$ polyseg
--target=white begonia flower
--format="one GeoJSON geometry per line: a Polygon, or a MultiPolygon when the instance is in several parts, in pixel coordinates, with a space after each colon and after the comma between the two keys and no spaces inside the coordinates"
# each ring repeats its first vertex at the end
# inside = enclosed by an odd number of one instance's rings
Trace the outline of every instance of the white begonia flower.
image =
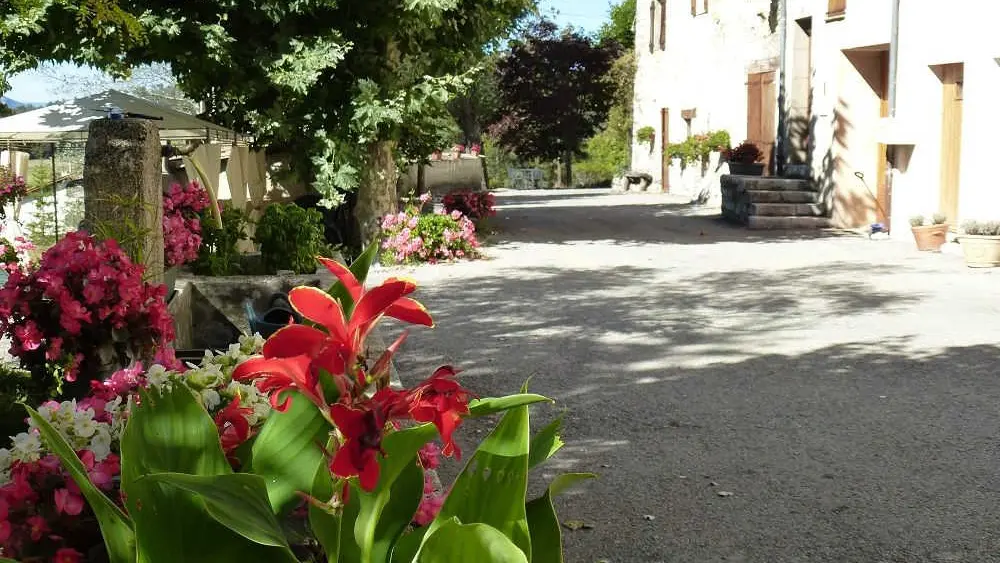
{"type": "Polygon", "coordinates": [[[90,412],[89,417],[86,412],[80,414],[74,421],[72,428],[75,435],[82,438],[89,438],[94,435],[97,429],[98,422],[94,420],[92,410],[88,409],[90,412]]]}
{"type": "Polygon", "coordinates": [[[166,384],[170,379],[173,372],[168,371],[164,366],[158,364],[150,367],[146,374],[146,378],[150,385],[157,387],[160,387],[166,384]]]}
{"type": "Polygon", "coordinates": [[[110,455],[112,438],[107,424],[101,424],[97,429],[90,443],[89,448],[94,454],[96,461],[102,461],[110,455]]]}
{"type": "Polygon", "coordinates": [[[241,344],[237,343],[232,343],[228,348],[227,354],[234,359],[239,359],[243,355],[242,350],[241,344]]]}
{"type": "Polygon", "coordinates": [[[11,452],[12,457],[17,460],[24,462],[33,462],[40,459],[42,451],[42,442],[38,433],[34,432],[23,432],[13,437],[11,452]]]}
{"type": "Polygon", "coordinates": [[[219,394],[215,389],[207,388],[200,391],[200,396],[203,404],[207,410],[211,411],[217,408],[221,402],[221,398],[219,394]]]}
{"type": "Polygon", "coordinates": [[[13,457],[11,451],[5,448],[0,448],[0,471],[8,471],[13,461],[13,457]]]}

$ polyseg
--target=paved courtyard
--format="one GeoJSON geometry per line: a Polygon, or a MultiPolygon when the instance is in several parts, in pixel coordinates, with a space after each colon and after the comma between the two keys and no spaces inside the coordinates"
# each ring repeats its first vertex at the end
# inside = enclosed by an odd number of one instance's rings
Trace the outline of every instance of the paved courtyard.
{"type": "MultiPolygon", "coordinates": [[[[414,332],[398,362],[403,375],[423,373],[446,361],[465,368],[468,384],[482,396],[513,392],[530,376],[533,391],[556,398],[557,407],[537,409],[536,428],[564,409],[567,447],[533,478],[537,488],[557,471],[594,471],[602,477],[560,498],[561,519],[586,523],[589,529],[564,530],[568,562],[975,562],[1000,560],[1000,375],[996,370],[1000,356],[1000,272],[967,270],[957,254],[923,255],[915,252],[908,229],[900,229],[893,240],[873,241],[857,235],[759,234],[729,227],[670,196],[587,191],[501,192],[497,222],[502,231],[485,261],[417,268],[409,274],[423,284],[419,295],[438,320],[438,328],[414,332]]],[[[472,424],[463,432],[467,449],[489,429],[472,424]]]]}

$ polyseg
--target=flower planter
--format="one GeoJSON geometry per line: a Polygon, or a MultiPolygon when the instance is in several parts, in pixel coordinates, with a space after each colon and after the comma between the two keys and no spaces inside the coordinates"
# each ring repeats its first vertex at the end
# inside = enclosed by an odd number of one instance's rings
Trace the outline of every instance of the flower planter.
{"type": "Polygon", "coordinates": [[[947,241],[948,224],[933,225],[916,227],[910,227],[916,243],[918,251],[940,251],[941,246],[947,241]]]}
{"type": "Polygon", "coordinates": [[[729,166],[730,174],[735,175],[758,176],[763,176],[765,166],[764,163],[749,163],[751,164],[736,162],[728,162],[729,166]]]}
{"type": "Polygon", "coordinates": [[[972,235],[962,235],[959,239],[967,267],[976,268],[984,268],[1000,266],[1000,236],[972,235]]]}

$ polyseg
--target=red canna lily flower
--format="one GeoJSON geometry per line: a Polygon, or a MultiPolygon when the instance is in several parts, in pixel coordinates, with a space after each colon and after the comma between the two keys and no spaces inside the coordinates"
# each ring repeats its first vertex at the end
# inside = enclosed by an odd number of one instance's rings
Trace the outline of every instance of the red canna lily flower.
{"type": "Polygon", "coordinates": [[[344,440],[334,455],[330,465],[331,472],[338,477],[347,478],[357,475],[361,486],[366,491],[372,491],[377,484],[379,473],[377,454],[382,453],[381,444],[387,424],[391,419],[406,417],[408,413],[407,392],[399,391],[387,387],[376,392],[372,398],[352,406],[342,403],[336,403],[330,407],[330,416],[344,440]]]}
{"type": "Polygon", "coordinates": [[[214,421],[219,431],[220,439],[224,453],[228,456],[233,451],[249,439],[251,430],[247,417],[253,413],[253,409],[240,406],[240,397],[238,393],[227,406],[216,414],[214,421]]]}
{"type": "Polygon", "coordinates": [[[436,426],[444,444],[442,452],[445,456],[461,458],[461,449],[454,443],[452,435],[461,423],[463,416],[469,413],[468,405],[470,393],[453,378],[459,372],[450,366],[444,366],[437,369],[432,376],[411,391],[407,399],[411,417],[418,422],[431,422],[436,426]]]}
{"type": "MultiPolygon", "coordinates": [[[[257,380],[257,388],[263,393],[270,393],[269,397],[272,408],[281,412],[287,410],[290,400],[287,395],[282,399],[281,395],[286,391],[297,389],[317,405],[324,405],[322,391],[317,377],[311,368],[312,357],[302,354],[285,357],[257,357],[249,359],[237,366],[233,373],[233,379],[241,382],[246,381],[257,380]]],[[[283,331],[299,325],[291,325],[282,329],[283,331]]]]}

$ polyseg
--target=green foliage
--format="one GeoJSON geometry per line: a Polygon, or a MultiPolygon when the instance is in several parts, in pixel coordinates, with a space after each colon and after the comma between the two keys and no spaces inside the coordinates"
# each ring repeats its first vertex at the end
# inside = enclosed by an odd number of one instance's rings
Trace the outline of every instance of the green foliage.
{"type": "Polygon", "coordinates": [[[257,224],[253,240],[258,243],[265,269],[272,274],[280,270],[290,270],[298,274],[310,274],[315,272],[317,265],[316,256],[327,255],[329,250],[324,235],[323,217],[317,209],[306,209],[293,204],[273,204],[267,207],[257,224]]]}
{"type": "Polygon", "coordinates": [[[691,136],[681,143],[668,145],[667,151],[671,158],[680,158],[683,164],[687,165],[704,161],[708,158],[710,153],[714,151],[725,151],[729,149],[731,140],[728,131],[719,130],[691,136]]]}
{"type": "Polygon", "coordinates": [[[637,0],[623,0],[610,6],[609,21],[604,24],[598,32],[598,38],[602,43],[615,42],[628,49],[634,48],[635,42],[635,29],[634,24],[637,12],[637,0]]]}
{"type": "Polygon", "coordinates": [[[142,209],[152,207],[143,203],[141,196],[127,196],[116,194],[112,194],[103,199],[102,204],[110,208],[109,215],[119,218],[114,221],[99,221],[95,224],[91,225],[92,233],[100,241],[115,240],[133,262],[137,264],[147,264],[147,254],[146,243],[151,230],[133,220],[142,209]]]}
{"type": "Polygon", "coordinates": [[[19,368],[11,364],[0,362],[0,436],[6,437],[13,436],[23,431],[24,427],[24,411],[23,404],[36,406],[57,396],[56,381],[52,378],[33,378],[31,372],[19,368]]]}
{"type": "Polygon", "coordinates": [[[509,181],[508,169],[518,167],[519,162],[515,154],[511,151],[499,145],[493,137],[489,135],[483,135],[483,152],[489,186],[489,189],[493,190],[506,187],[509,181]]]}
{"type": "Polygon", "coordinates": [[[633,103],[635,71],[635,59],[634,52],[630,50],[616,60],[609,71],[608,80],[613,88],[613,101],[606,124],[600,131],[586,142],[583,149],[587,157],[576,164],[577,184],[584,185],[608,184],[618,175],[627,170],[631,163],[631,141],[633,122],[633,103]]]}
{"type": "Polygon", "coordinates": [[[982,236],[1000,236],[1000,221],[991,220],[987,221],[967,220],[962,225],[962,229],[965,235],[982,236]]]}
{"type": "Polygon", "coordinates": [[[651,126],[644,126],[637,131],[636,135],[636,139],[639,143],[648,144],[652,144],[655,139],[655,129],[651,126]]]}
{"type": "Polygon", "coordinates": [[[242,255],[238,249],[239,241],[247,239],[246,230],[250,222],[244,210],[228,206],[222,210],[223,229],[219,229],[215,226],[208,209],[202,212],[201,222],[202,232],[202,245],[199,250],[198,258],[190,264],[192,271],[198,275],[217,276],[228,276],[243,273],[244,269],[242,255]]]}

